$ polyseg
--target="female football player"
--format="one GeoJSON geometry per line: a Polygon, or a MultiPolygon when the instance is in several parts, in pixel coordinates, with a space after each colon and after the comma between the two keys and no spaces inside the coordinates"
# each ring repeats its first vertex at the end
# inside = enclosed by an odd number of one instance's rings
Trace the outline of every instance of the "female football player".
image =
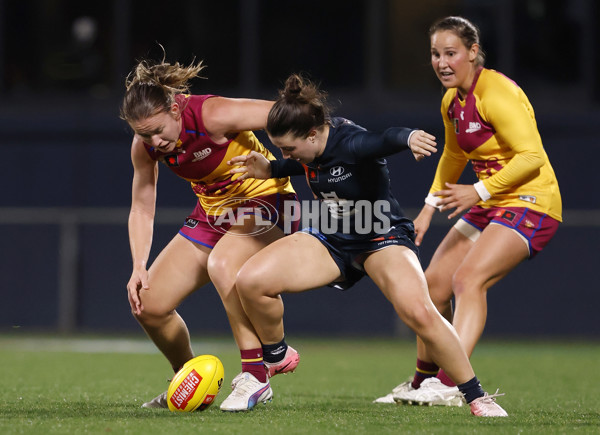
{"type": "MultiPolygon", "coordinates": [[[[433,183],[422,210],[415,220],[416,244],[420,245],[436,210],[453,210],[448,217],[453,218],[466,210],[438,247],[425,273],[431,298],[442,315],[453,323],[466,353],[470,356],[484,329],[487,313],[486,292],[524,260],[533,258],[553,237],[561,220],[561,198],[556,177],[543,147],[531,104],[522,89],[501,73],[483,67],[484,60],[478,27],[462,17],[446,17],[430,27],[431,63],[438,78],[447,90],[442,100],[441,111],[445,128],[445,148],[439,162],[433,183]],[[469,160],[479,180],[475,185],[456,184],[469,160]],[[452,317],[451,297],[455,296],[455,311],[452,317]]],[[[451,405],[459,392],[446,369],[439,370],[431,346],[419,337],[418,341],[417,366],[413,380],[399,385],[391,394],[396,400],[409,403],[451,405]]],[[[389,396],[377,400],[389,401],[389,396]]]]}
{"type": "MultiPolygon", "coordinates": [[[[271,101],[225,98],[212,95],[186,95],[189,81],[198,76],[203,67],[202,62],[186,66],[166,63],[163,58],[161,63],[140,62],[128,77],[120,115],[134,131],[131,154],[134,171],[132,190],[132,203],[129,218],[129,236],[133,262],[133,270],[127,286],[129,302],[134,316],[176,372],[193,356],[188,329],[175,308],[194,291],[211,281],[219,293],[225,308],[235,340],[241,352],[243,377],[237,377],[241,387],[253,382],[269,386],[267,372],[263,364],[262,346],[242,307],[234,286],[236,274],[243,263],[262,248],[283,236],[284,219],[280,214],[285,201],[296,201],[296,196],[288,178],[265,180],[242,179],[238,176],[229,174],[227,160],[233,156],[255,152],[269,159],[274,158],[251,131],[265,128],[271,101]],[[159,161],[190,184],[197,198],[196,205],[180,230],[148,268],[148,262],[153,234],[159,161]]],[[[299,360],[298,354],[290,347],[286,354],[279,355],[285,367],[280,367],[277,358],[271,359],[271,374],[293,371],[299,360]]],[[[165,392],[143,407],[167,407],[165,392]]],[[[234,410],[247,410],[255,404],[240,397],[234,410]]],[[[269,387],[264,390],[262,400],[269,400],[273,393],[269,387]]]]}
{"type": "Polygon", "coordinates": [[[454,330],[435,308],[428,294],[426,281],[420,265],[414,239],[413,223],[403,215],[398,203],[391,193],[388,167],[384,157],[409,148],[418,159],[435,152],[435,138],[424,131],[393,127],[380,134],[369,132],[350,121],[342,118],[330,118],[323,93],[297,75],[288,78],[279,98],[269,112],[266,129],[272,143],[280,149],[287,160],[273,162],[256,152],[231,160],[246,166],[232,170],[256,178],[281,177],[304,172],[315,196],[323,202],[320,216],[300,231],[274,242],[250,258],[239,271],[236,286],[245,311],[263,343],[284,347],[283,305],[280,294],[302,292],[329,284],[344,289],[349,288],[366,274],[374,281],[394,307],[400,318],[421,337],[433,357],[457,383],[473,413],[482,416],[506,416],[506,412],[495,402],[495,398],[484,393],[454,330]]]}

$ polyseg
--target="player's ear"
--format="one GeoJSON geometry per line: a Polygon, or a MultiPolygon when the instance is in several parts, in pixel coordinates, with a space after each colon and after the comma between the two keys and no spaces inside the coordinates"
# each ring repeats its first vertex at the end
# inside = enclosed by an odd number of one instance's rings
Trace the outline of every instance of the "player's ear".
{"type": "Polygon", "coordinates": [[[469,60],[470,62],[474,62],[478,55],[480,48],[479,44],[474,43],[471,47],[469,51],[469,60]]]}
{"type": "Polygon", "coordinates": [[[181,116],[181,112],[179,104],[177,102],[173,102],[171,105],[170,110],[171,115],[177,120],[179,120],[181,116]]]}

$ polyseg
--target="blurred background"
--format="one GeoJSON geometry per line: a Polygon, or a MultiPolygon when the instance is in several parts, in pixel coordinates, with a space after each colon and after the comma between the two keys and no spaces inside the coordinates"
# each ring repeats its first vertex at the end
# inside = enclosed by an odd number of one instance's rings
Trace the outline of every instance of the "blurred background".
{"type": "MultiPolygon", "coordinates": [[[[127,221],[132,173],[129,152],[132,134],[118,115],[126,75],[141,58],[161,59],[163,44],[168,61],[188,63],[201,58],[208,67],[204,72],[207,80],[195,80],[192,92],[217,94],[230,97],[272,98],[291,72],[306,72],[328,92],[336,115],[347,117],[373,131],[392,126],[418,127],[434,133],[443,146],[440,102],[443,91],[429,64],[428,26],[445,15],[463,15],[480,26],[487,67],[506,73],[524,89],[533,104],[544,144],[559,180],[563,198],[564,222],[552,242],[535,260],[524,263],[490,291],[486,336],[600,337],[600,287],[595,277],[599,266],[600,223],[599,177],[593,166],[600,156],[597,128],[600,123],[600,4],[593,0],[313,0],[292,1],[246,0],[160,2],[153,0],[0,0],[0,149],[6,158],[0,173],[0,333],[14,331],[143,333],[129,312],[125,286],[131,273],[127,221]]],[[[377,288],[366,278],[346,293],[330,289],[285,296],[287,335],[411,335],[377,288]]],[[[189,186],[163,167],[160,171],[153,258],[177,232],[196,200],[189,186]]],[[[418,164],[406,153],[389,158],[395,194],[410,217],[415,217],[429,188],[439,155],[418,164]]],[[[195,337],[230,333],[226,317],[215,289],[210,284],[193,295],[179,309],[195,337]]],[[[421,249],[423,267],[452,223],[439,214],[421,249]]],[[[310,198],[302,176],[292,181],[302,198],[310,198]]],[[[475,180],[469,170],[463,181],[475,180]]]]}

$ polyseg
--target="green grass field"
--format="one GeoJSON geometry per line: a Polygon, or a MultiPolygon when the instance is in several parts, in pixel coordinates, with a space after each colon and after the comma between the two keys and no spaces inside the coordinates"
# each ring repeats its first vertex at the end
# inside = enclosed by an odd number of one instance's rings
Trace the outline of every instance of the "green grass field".
{"type": "Polygon", "coordinates": [[[301,363],[296,373],[272,378],[275,397],[271,403],[258,406],[249,413],[222,413],[218,406],[228,393],[230,380],[240,371],[239,354],[231,339],[194,342],[196,354],[216,354],[225,366],[225,386],[217,398],[216,405],[206,411],[186,414],[140,408],[141,403],[166,389],[169,370],[165,361],[145,338],[121,341],[93,337],[55,338],[48,336],[32,338],[15,334],[0,335],[0,434],[71,434],[94,433],[163,434],[209,433],[232,434],[344,434],[355,433],[450,434],[454,433],[545,434],[600,433],[600,344],[596,342],[481,342],[471,360],[484,387],[492,392],[498,387],[507,394],[497,401],[510,413],[507,419],[489,419],[472,417],[468,408],[424,407],[372,404],[373,399],[388,392],[414,371],[414,343],[389,339],[288,339],[301,353],[301,363]]]}

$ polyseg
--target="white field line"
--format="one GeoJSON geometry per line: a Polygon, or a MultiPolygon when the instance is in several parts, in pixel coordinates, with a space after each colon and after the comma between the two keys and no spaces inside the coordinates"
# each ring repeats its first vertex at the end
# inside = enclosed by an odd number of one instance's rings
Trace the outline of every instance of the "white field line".
{"type": "MultiPolygon", "coordinates": [[[[160,354],[152,342],[148,339],[98,338],[35,337],[0,337],[0,350],[7,351],[56,352],[93,353],[160,354]]],[[[235,344],[232,339],[230,340],[204,342],[192,341],[192,347],[197,354],[210,354],[225,350],[235,350],[235,344]]]]}

